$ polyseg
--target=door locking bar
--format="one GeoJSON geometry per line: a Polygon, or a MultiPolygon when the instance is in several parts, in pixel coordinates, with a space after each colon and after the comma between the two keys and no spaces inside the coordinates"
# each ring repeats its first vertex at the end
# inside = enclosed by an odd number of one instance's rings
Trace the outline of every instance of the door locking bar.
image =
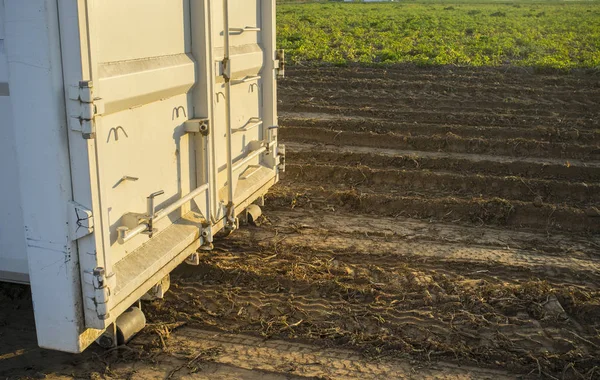
{"type": "Polygon", "coordinates": [[[153,225],[157,222],[183,206],[197,196],[205,192],[209,189],[209,184],[206,183],[186,195],[163,209],[156,212],[154,212],[154,198],[159,195],[163,195],[164,191],[160,191],[153,193],[147,197],[147,215],[141,218],[141,223],[132,229],[124,225],[117,228],[118,234],[118,241],[121,245],[130,240],[135,236],[141,233],[148,233],[151,238],[156,230],[153,225]]]}
{"type": "Polygon", "coordinates": [[[243,127],[237,128],[232,128],[232,133],[243,132],[245,132],[249,130],[259,126],[263,124],[263,121],[258,117],[253,117],[248,120],[248,121],[243,127]]]}
{"type": "Polygon", "coordinates": [[[237,35],[242,34],[245,32],[260,32],[261,30],[262,29],[258,27],[254,27],[246,26],[247,27],[239,28],[229,28],[229,34],[232,35],[237,35]]]}
{"type": "Polygon", "coordinates": [[[260,74],[255,76],[249,76],[243,77],[245,78],[231,80],[231,85],[235,85],[260,80],[261,78],[260,74]]]}
{"type": "MultiPolygon", "coordinates": [[[[230,36],[229,15],[229,0],[223,0],[223,24],[225,33],[223,33],[224,41],[224,55],[223,64],[224,72],[223,76],[225,80],[225,115],[226,133],[227,177],[227,185],[228,213],[233,211],[235,206],[233,202],[234,195],[233,180],[232,135],[232,128],[231,87],[233,84],[231,80],[230,49],[230,36]]],[[[231,222],[228,217],[225,227],[233,230],[231,222]]],[[[246,77],[243,81],[249,77],[246,77]]]]}
{"type": "Polygon", "coordinates": [[[237,172],[244,167],[250,161],[264,153],[268,153],[272,150],[275,145],[275,142],[261,141],[253,141],[248,144],[249,149],[249,153],[245,156],[237,160],[232,166],[233,172],[237,172]]]}
{"type": "Polygon", "coordinates": [[[156,215],[155,210],[154,198],[164,194],[164,190],[160,190],[151,194],[147,197],[147,230],[143,233],[147,233],[151,238],[155,230],[153,227],[153,222],[156,215]]]}

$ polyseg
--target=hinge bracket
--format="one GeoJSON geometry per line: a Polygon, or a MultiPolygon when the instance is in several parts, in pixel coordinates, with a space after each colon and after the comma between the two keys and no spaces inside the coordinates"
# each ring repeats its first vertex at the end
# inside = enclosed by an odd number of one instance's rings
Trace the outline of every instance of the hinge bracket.
{"type": "Polygon", "coordinates": [[[196,118],[188,120],[184,123],[184,129],[186,133],[199,133],[204,136],[208,136],[210,132],[209,123],[209,118],[196,118]]]}
{"type": "Polygon", "coordinates": [[[77,240],[94,232],[94,220],[93,216],[92,211],[81,205],[75,202],[71,201],[69,204],[69,225],[70,239],[73,241],[77,240]]]}
{"type": "Polygon", "coordinates": [[[113,274],[107,276],[104,267],[98,267],[91,271],[84,271],[84,282],[93,286],[93,291],[85,294],[86,306],[88,309],[95,310],[99,319],[106,320],[110,318],[110,309],[109,302],[111,294],[111,289],[116,288],[116,276],[113,274]]]}
{"type": "Polygon", "coordinates": [[[285,172],[285,166],[286,162],[285,160],[286,154],[285,145],[281,144],[279,144],[277,149],[278,153],[277,154],[279,158],[279,162],[278,167],[280,172],[285,172]]]}
{"type": "Polygon", "coordinates": [[[81,132],[84,139],[91,139],[95,138],[95,117],[104,113],[104,103],[102,99],[94,96],[94,89],[92,81],[80,81],[78,86],[70,86],[68,89],[68,95],[70,100],[78,102],[79,106],[75,112],[70,115],[69,121],[70,127],[72,130],[81,132]]]}
{"type": "Polygon", "coordinates": [[[231,72],[232,74],[231,65],[231,60],[228,58],[224,58],[221,64],[222,66],[222,75],[225,81],[225,82],[229,82],[231,78],[231,72]]]}
{"type": "Polygon", "coordinates": [[[277,49],[276,54],[274,62],[274,67],[277,72],[277,77],[284,78],[285,76],[285,50],[283,49],[277,49]]]}

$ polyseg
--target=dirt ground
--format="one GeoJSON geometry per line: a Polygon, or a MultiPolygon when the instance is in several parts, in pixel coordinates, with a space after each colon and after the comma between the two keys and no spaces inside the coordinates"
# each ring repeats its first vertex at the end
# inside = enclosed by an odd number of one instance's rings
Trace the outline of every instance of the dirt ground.
{"type": "Polygon", "coordinates": [[[600,379],[600,77],[597,73],[542,74],[523,69],[428,68],[400,67],[393,69],[292,67],[279,85],[280,137],[287,149],[287,171],[268,197],[257,226],[247,226],[216,242],[214,252],[203,252],[200,266],[181,266],[172,275],[172,288],[164,299],[143,304],[150,325],[126,347],[107,352],[94,347],[79,357],[36,349],[28,287],[5,285],[0,293],[11,306],[0,311],[0,378],[262,379],[505,378],[600,379]]]}

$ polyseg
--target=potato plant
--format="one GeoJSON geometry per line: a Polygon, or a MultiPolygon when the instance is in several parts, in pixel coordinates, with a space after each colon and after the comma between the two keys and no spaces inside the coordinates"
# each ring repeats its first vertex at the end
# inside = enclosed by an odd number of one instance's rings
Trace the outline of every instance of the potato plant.
{"type": "Polygon", "coordinates": [[[449,65],[492,66],[511,65],[563,69],[600,67],[600,2],[553,2],[477,3],[468,1],[449,3],[423,0],[415,3],[396,2],[390,3],[330,3],[280,4],[278,10],[278,29],[279,47],[286,49],[292,63],[305,62],[378,64],[412,63],[422,65],[449,65]]]}

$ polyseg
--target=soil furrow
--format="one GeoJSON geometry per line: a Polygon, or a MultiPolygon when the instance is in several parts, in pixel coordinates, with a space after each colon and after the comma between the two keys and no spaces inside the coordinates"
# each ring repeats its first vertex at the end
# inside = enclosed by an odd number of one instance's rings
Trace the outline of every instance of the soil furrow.
{"type": "Polygon", "coordinates": [[[294,114],[285,114],[278,119],[281,126],[310,127],[347,131],[384,133],[391,132],[407,135],[444,135],[450,133],[461,137],[498,138],[525,138],[551,142],[600,143],[600,130],[591,130],[562,127],[541,127],[529,128],[494,126],[474,126],[439,124],[416,123],[360,118],[323,119],[302,117],[307,115],[294,116],[294,114]]]}
{"type": "Polygon", "coordinates": [[[443,170],[462,173],[503,176],[514,176],[554,180],[562,180],[589,183],[600,183],[600,162],[585,162],[577,160],[566,160],[562,159],[509,157],[498,156],[406,150],[353,146],[342,146],[319,144],[308,144],[286,141],[288,161],[300,164],[324,164],[358,166],[367,166],[373,168],[415,170],[443,170]]]}
{"type": "Polygon", "coordinates": [[[586,73],[574,74],[559,73],[555,75],[541,74],[532,74],[528,68],[482,68],[474,69],[470,67],[439,67],[431,68],[406,65],[401,67],[393,68],[372,68],[358,67],[348,68],[332,67],[328,68],[318,67],[309,67],[303,68],[297,66],[286,70],[286,80],[311,80],[315,81],[336,79],[338,83],[351,82],[356,79],[366,79],[370,81],[386,81],[392,85],[401,81],[433,83],[440,82],[445,80],[456,85],[483,85],[488,84],[503,85],[515,85],[515,88],[541,88],[548,87],[558,89],[580,90],[585,89],[600,89],[600,78],[597,74],[591,75],[586,73]]]}
{"type": "Polygon", "coordinates": [[[415,123],[444,124],[452,124],[472,126],[496,126],[529,128],[544,127],[557,128],[557,127],[594,130],[600,126],[600,121],[595,118],[563,119],[554,117],[529,115],[515,115],[507,113],[500,114],[491,112],[487,113],[478,111],[472,112],[458,112],[454,109],[450,109],[444,112],[438,109],[424,110],[415,110],[409,107],[402,109],[395,107],[382,107],[377,104],[358,106],[344,102],[337,104],[330,104],[326,101],[296,100],[279,105],[279,111],[286,112],[328,113],[344,117],[353,116],[402,121],[406,120],[415,123]]]}
{"type": "Polygon", "coordinates": [[[296,181],[308,183],[325,183],[333,185],[343,183],[350,187],[370,187],[380,192],[388,191],[395,193],[424,191],[432,194],[436,192],[440,195],[497,197],[513,200],[520,200],[540,204],[544,203],[569,204],[584,207],[593,206],[600,203],[600,184],[592,184],[543,180],[525,179],[521,177],[502,177],[479,175],[465,175],[457,173],[441,172],[374,169],[364,166],[353,167],[332,165],[287,164],[286,179],[296,181]]]}
{"type": "Polygon", "coordinates": [[[504,83],[474,83],[438,80],[430,81],[409,81],[405,80],[393,81],[382,79],[369,79],[365,80],[357,79],[341,82],[333,78],[320,78],[316,80],[306,79],[287,79],[281,82],[282,86],[287,86],[291,89],[298,88],[311,90],[317,94],[323,89],[330,90],[349,91],[354,90],[398,92],[404,94],[408,93],[429,94],[434,98],[441,96],[452,98],[472,97],[485,95],[484,99],[489,100],[493,99],[501,101],[525,103],[533,104],[537,102],[541,107],[545,104],[554,104],[576,106],[586,105],[591,106],[599,103],[600,86],[596,88],[582,87],[574,87],[570,89],[552,87],[520,85],[508,85],[504,83]]]}
{"type": "Polygon", "coordinates": [[[457,153],[490,154],[518,157],[547,157],[569,159],[578,159],[596,161],[600,161],[600,147],[593,145],[586,145],[545,142],[520,138],[512,139],[463,138],[452,134],[428,136],[410,136],[393,133],[378,134],[373,132],[348,132],[306,127],[286,127],[281,129],[281,136],[283,141],[307,142],[346,146],[358,146],[395,149],[430,151],[436,152],[440,151],[457,153]]]}
{"type": "MultiPolygon", "coordinates": [[[[290,211],[274,211],[269,220],[259,228],[242,231],[234,241],[234,246],[250,255],[257,255],[257,259],[264,258],[265,252],[287,248],[293,252],[334,257],[356,267],[362,265],[369,267],[378,266],[386,269],[381,271],[405,270],[407,265],[419,263],[439,272],[452,267],[455,272],[467,267],[473,270],[462,273],[468,277],[484,273],[509,282],[544,277],[558,284],[567,282],[595,288],[600,287],[600,258],[595,251],[598,239],[583,238],[578,242],[560,235],[554,237],[533,232],[518,232],[508,233],[486,228],[450,225],[428,226],[424,223],[398,224],[403,219],[375,219],[367,215],[335,214],[321,219],[318,213],[302,213],[290,211]],[[554,240],[555,247],[543,241],[554,240]],[[514,277],[518,271],[522,277],[514,277]]],[[[269,260],[278,261],[277,257],[269,260]]]]}
{"type": "Polygon", "coordinates": [[[549,204],[536,205],[532,202],[510,201],[500,198],[479,198],[439,197],[439,194],[431,194],[427,192],[398,194],[366,192],[342,186],[338,188],[318,186],[310,187],[289,181],[283,183],[267,197],[277,207],[298,207],[328,211],[344,210],[383,216],[400,216],[431,220],[432,222],[448,221],[456,223],[467,223],[479,225],[492,225],[535,228],[545,230],[561,230],[575,232],[600,232],[600,219],[595,208],[593,214],[579,208],[549,204]]]}
{"type": "Polygon", "coordinates": [[[377,104],[379,108],[392,107],[416,109],[427,109],[434,108],[440,111],[452,111],[459,108],[466,112],[480,112],[484,113],[495,112],[553,117],[560,118],[596,118],[600,113],[597,109],[600,104],[590,103],[594,96],[600,98],[600,94],[565,97],[569,102],[552,99],[553,100],[518,98],[511,96],[501,97],[495,101],[489,98],[482,98],[479,93],[459,94],[440,94],[430,91],[419,93],[405,89],[395,91],[373,90],[358,88],[350,90],[346,89],[315,89],[291,86],[281,89],[295,95],[279,97],[282,103],[297,101],[300,97],[303,101],[318,102],[352,104],[359,106],[377,104]]]}
{"type": "MultiPolygon", "coordinates": [[[[550,234],[533,230],[496,228],[445,223],[436,223],[400,217],[386,217],[339,212],[327,213],[327,218],[323,218],[322,211],[316,210],[275,208],[267,207],[269,211],[268,218],[261,223],[261,229],[253,232],[273,239],[287,236],[287,234],[311,233],[324,234],[328,231],[337,234],[354,237],[358,241],[374,237],[388,239],[398,239],[410,242],[421,242],[424,246],[432,242],[482,246],[505,250],[518,249],[551,256],[563,256],[567,261],[570,256],[582,259],[593,258],[600,259],[600,235],[570,235],[554,232],[550,234]]],[[[256,235],[251,240],[263,240],[256,235]]]]}
{"type": "MultiPolygon", "coordinates": [[[[226,238],[216,239],[213,252],[200,252],[200,266],[180,268],[174,275],[172,290],[163,301],[148,306],[149,319],[217,329],[222,334],[240,333],[325,346],[327,350],[343,348],[360,352],[367,357],[407,357],[419,363],[447,361],[463,365],[473,364],[556,378],[592,378],[600,363],[599,317],[600,313],[600,158],[599,133],[600,79],[592,74],[534,74],[528,69],[422,68],[405,66],[393,68],[290,68],[287,79],[280,81],[281,141],[287,143],[287,171],[266,198],[263,216],[226,238]]],[[[355,372],[367,378],[372,372],[355,372]]]]}

